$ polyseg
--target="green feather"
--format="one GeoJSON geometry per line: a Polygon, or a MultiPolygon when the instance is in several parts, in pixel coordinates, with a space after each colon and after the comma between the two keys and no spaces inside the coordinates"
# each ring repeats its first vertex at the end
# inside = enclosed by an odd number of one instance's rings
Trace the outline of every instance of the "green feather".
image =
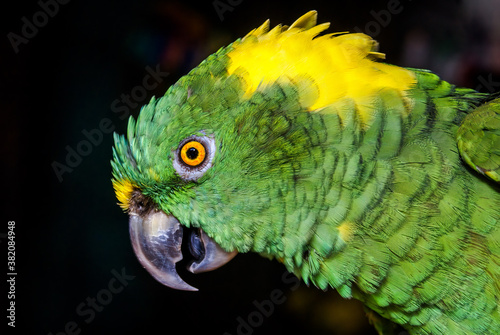
{"type": "MultiPolygon", "coordinates": [[[[379,315],[402,325],[412,334],[500,334],[500,186],[478,173],[500,181],[500,100],[485,102],[489,96],[466,89],[456,88],[429,71],[410,69],[417,80],[406,96],[393,89],[382,89],[363,106],[347,97],[318,110],[309,111],[300,95],[306,90],[314,90],[307,80],[286,80],[264,85],[250,95],[246,95],[241,69],[227,75],[229,46],[212,55],[167,91],[164,97],[153,99],[142,109],[137,121],[130,119],[126,137],[115,135],[112,166],[114,180],[127,180],[155,202],[161,210],[176,217],[183,226],[201,228],[224,249],[258,253],[278,260],[304,280],[324,289],[332,286],[344,297],[359,299],[379,315]],[[211,168],[197,181],[183,181],[172,165],[174,152],[183,140],[194,135],[213,136],[217,148],[211,168]],[[360,110],[373,116],[371,124],[362,123],[360,110]]],[[[301,24],[308,29],[311,21],[301,24]]]]}

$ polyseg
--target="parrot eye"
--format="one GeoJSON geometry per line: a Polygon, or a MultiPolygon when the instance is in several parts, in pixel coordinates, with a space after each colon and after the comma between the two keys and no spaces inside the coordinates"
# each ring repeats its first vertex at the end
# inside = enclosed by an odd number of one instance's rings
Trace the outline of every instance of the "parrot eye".
{"type": "Polygon", "coordinates": [[[215,142],[213,137],[205,136],[191,136],[181,142],[174,155],[173,165],[176,171],[183,179],[191,181],[197,180],[199,178],[211,167],[212,161],[215,151],[215,142]]]}
{"type": "Polygon", "coordinates": [[[203,163],[206,156],[206,150],[204,146],[200,142],[194,141],[190,141],[183,145],[180,152],[182,162],[189,166],[194,167],[198,166],[203,163]]]}

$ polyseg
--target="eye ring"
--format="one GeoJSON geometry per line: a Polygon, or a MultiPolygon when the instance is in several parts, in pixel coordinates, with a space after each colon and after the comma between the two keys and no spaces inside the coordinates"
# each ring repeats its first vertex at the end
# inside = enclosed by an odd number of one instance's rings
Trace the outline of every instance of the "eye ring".
{"type": "Polygon", "coordinates": [[[206,171],[212,166],[212,162],[216,149],[215,141],[213,135],[207,136],[191,136],[181,141],[177,149],[173,153],[173,166],[179,176],[183,179],[189,181],[195,181],[205,174],[206,171]]]}
{"type": "Polygon", "coordinates": [[[191,167],[194,167],[198,166],[204,162],[207,153],[204,145],[196,140],[192,140],[184,144],[181,148],[180,153],[180,157],[183,163],[191,167]]]}

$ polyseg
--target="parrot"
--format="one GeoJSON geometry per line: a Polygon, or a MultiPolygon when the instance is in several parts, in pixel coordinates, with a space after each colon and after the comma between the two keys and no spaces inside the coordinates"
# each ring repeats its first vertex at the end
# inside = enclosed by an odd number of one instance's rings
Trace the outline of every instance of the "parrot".
{"type": "Polygon", "coordinates": [[[177,274],[176,264],[186,256],[190,273],[211,271],[229,262],[236,254],[252,252],[276,260],[305,283],[322,290],[335,289],[343,298],[360,300],[373,317],[375,328],[381,334],[390,334],[385,324],[401,326],[410,334],[500,334],[500,97],[494,93],[482,93],[450,84],[431,71],[388,64],[376,41],[364,33],[326,33],[330,23],[317,24],[317,11],[309,11],[290,25],[270,26],[270,20],[211,55],[169,87],[163,97],[150,99],[136,117],[130,117],[125,135],[115,134],[111,164],[113,188],[120,207],[128,214],[131,245],[141,265],[159,282],[176,290],[197,291],[177,274]]]}

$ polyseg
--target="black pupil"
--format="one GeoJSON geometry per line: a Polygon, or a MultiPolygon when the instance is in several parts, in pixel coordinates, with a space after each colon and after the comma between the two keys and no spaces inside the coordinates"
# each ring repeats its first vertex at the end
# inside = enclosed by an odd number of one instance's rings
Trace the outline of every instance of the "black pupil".
{"type": "Polygon", "coordinates": [[[186,155],[189,159],[193,160],[197,158],[199,154],[198,150],[196,148],[192,147],[186,151],[186,155]]]}

